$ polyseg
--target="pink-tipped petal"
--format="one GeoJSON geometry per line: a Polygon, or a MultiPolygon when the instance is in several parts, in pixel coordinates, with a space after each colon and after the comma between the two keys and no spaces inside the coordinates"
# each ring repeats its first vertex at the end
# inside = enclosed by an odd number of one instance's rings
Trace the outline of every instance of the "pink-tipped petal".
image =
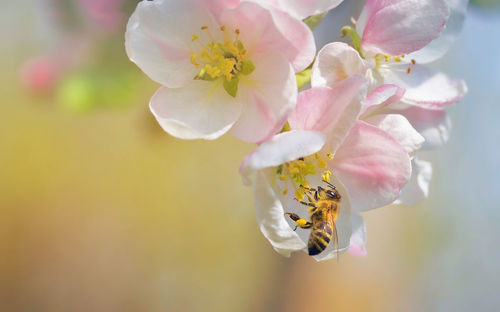
{"type": "Polygon", "coordinates": [[[432,165],[429,161],[420,160],[415,157],[412,161],[412,176],[408,184],[403,187],[401,195],[394,203],[396,204],[413,205],[417,203],[423,199],[428,197],[430,181],[432,177],[432,165]]]}
{"type": "Polygon", "coordinates": [[[385,53],[393,55],[407,54],[418,50],[422,48],[439,36],[445,25],[449,15],[449,8],[444,0],[367,0],[358,21],[357,30],[362,36],[362,49],[368,51],[375,53],[385,53]]]}
{"type": "Polygon", "coordinates": [[[298,19],[304,19],[309,16],[320,14],[327,11],[332,9],[339,5],[343,0],[250,0],[256,2],[262,5],[271,5],[278,9],[288,13],[289,14],[298,19]]]}
{"type": "Polygon", "coordinates": [[[352,233],[350,241],[350,246],[348,252],[356,256],[361,257],[366,257],[367,253],[366,248],[366,225],[362,216],[360,213],[354,213],[351,215],[352,225],[352,233]]]}
{"type": "Polygon", "coordinates": [[[411,174],[410,158],[407,152],[393,137],[384,131],[363,121],[358,121],[337,151],[334,158],[329,165],[333,170],[332,171],[345,185],[349,193],[353,211],[360,212],[380,207],[389,204],[399,197],[401,188],[407,183],[411,174]]]}
{"type": "Polygon", "coordinates": [[[240,36],[241,40],[251,57],[270,51],[274,51],[283,54],[292,65],[296,72],[301,71],[311,64],[314,58],[316,51],[314,39],[312,32],[303,22],[292,17],[284,12],[273,9],[266,9],[256,3],[246,2],[242,2],[237,8],[223,12],[220,19],[222,24],[235,29],[240,29],[240,36]]]}
{"type": "Polygon", "coordinates": [[[376,112],[381,110],[398,101],[402,98],[405,92],[405,89],[395,85],[388,84],[384,84],[375,89],[373,92],[368,95],[365,101],[362,114],[365,116],[376,113],[376,112]]]}
{"type": "Polygon", "coordinates": [[[295,110],[289,117],[289,122],[292,129],[312,130],[321,131],[327,134],[330,152],[334,153],[358,118],[360,114],[362,106],[362,102],[366,95],[366,90],[367,84],[365,78],[359,75],[355,75],[339,83],[333,88],[314,88],[304,91],[299,94],[297,106],[295,110]]]}
{"type": "Polygon", "coordinates": [[[313,66],[311,76],[311,84],[313,87],[322,86],[326,86],[333,87],[336,83],[345,79],[353,75],[359,74],[364,76],[367,70],[370,66],[362,59],[357,51],[345,43],[339,42],[335,42],[325,45],[319,52],[317,58],[313,66]]]}
{"type": "Polygon", "coordinates": [[[363,119],[367,122],[383,130],[389,134],[401,144],[410,156],[415,155],[416,151],[421,148],[425,140],[423,136],[418,133],[404,116],[397,114],[382,114],[363,119]]]}
{"type": "Polygon", "coordinates": [[[241,112],[241,103],[232,97],[220,86],[214,86],[219,82],[210,82],[197,80],[193,80],[190,84],[182,88],[171,89],[162,87],[157,91],[151,99],[150,108],[160,125],[165,131],[174,136],[183,139],[215,139],[219,137],[229,130],[239,117],[241,112]]]}
{"type": "Polygon", "coordinates": [[[455,80],[448,77],[445,74],[417,64],[413,66],[410,74],[392,71],[384,75],[384,82],[390,84],[394,84],[407,89],[401,100],[403,103],[429,109],[442,109],[448,106],[458,103],[467,93],[467,86],[463,80],[455,80]]]}
{"type": "Polygon", "coordinates": [[[255,71],[249,76],[240,75],[240,80],[238,90],[238,98],[244,99],[242,113],[240,119],[236,122],[231,131],[234,136],[244,141],[251,143],[259,143],[266,140],[273,135],[280,131],[288,115],[295,107],[297,99],[297,87],[294,72],[288,61],[280,54],[270,51],[254,59],[255,71]]]}
{"type": "Polygon", "coordinates": [[[167,1],[156,0],[158,1],[141,1],[128,21],[125,37],[125,46],[128,57],[152,79],[165,86],[172,88],[182,87],[190,81],[200,71],[190,63],[191,48],[195,43],[191,42],[193,34],[201,34],[201,26],[205,25],[212,29],[218,29],[211,15],[197,0],[167,1]],[[192,21],[186,24],[186,20],[192,21]]]}
{"type": "Polygon", "coordinates": [[[420,64],[430,63],[444,56],[460,34],[464,23],[468,0],[446,0],[447,3],[450,9],[450,17],[449,17],[445,28],[442,32],[439,37],[423,48],[408,55],[408,59],[415,59],[420,64]]]}
{"type": "Polygon", "coordinates": [[[411,107],[404,110],[395,110],[391,112],[405,116],[412,125],[425,139],[422,149],[428,150],[445,144],[449,139],[451,128],[451,121],[447,114],[444,110],[430,110],[417,107],[411,107]]]}

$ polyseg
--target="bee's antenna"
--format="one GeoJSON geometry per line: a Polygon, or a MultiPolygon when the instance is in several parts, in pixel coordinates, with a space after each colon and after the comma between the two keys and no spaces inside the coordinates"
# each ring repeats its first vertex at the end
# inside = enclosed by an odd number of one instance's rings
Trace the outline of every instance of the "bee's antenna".
{"type": "Polygon", "coordinates": [[[335,189],[337,188],[332,184],[329,182],[325,180],[322,181],[324,182],[332,188],[335,189]]]}

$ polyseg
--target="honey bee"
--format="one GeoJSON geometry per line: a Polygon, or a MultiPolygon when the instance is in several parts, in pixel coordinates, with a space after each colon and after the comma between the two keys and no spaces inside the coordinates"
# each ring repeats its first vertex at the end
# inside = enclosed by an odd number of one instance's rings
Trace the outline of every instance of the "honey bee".
{"type": "Polygon", "coordinates": [[[294,231],[299,227],[305,229],[312,229],[308,241],[308,254],[311,256],[317,255],[326,249],[332,238],[338,251],[338,238],[335,223],[338,216],[341,196],[334,186],[328,182],[324,181],[329,187],[325,189],[318,185],[317,189],[301,186],[309,202],[303,201],[298,201],[304,205],[309,206],[310,217],[310,221],[305,220],[295,213],[284,213],[297,224],[294,231]]]}

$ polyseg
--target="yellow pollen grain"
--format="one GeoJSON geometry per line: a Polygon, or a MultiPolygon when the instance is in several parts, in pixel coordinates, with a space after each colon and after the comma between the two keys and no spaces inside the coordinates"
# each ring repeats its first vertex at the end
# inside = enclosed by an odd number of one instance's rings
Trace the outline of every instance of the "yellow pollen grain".
{"type": "Polygon", "coordinates": [[[199,37],[197,34],[193,34],[192,37],[192,41],[196,41],[199,37]]]}
{"type": "Polygon", "coordinates": [[[318,168],[325,168],[327,167],[327,163],[324,159],[320,158],[319,157],[317,161],[318,163],[318,168]]]}
{"type": "Polygon", "coordinates": [[[332,153],[327,153],[327,157],[330,159],[334,159],[332,158],[334,157],[332,153]]]}
{"type": "Polygon", "coordinates": [[[197,55],[195,54],[191,54],[190,56],[190,60],[191,64],[192,64],[196,67],[198,67],[201,65],[196,61],[197,55]]]}
{"type": "Polygon", "coordinates": [[[300,227],[302,227],[306,225],[307,223],[308,222],[304,219],[300,219],[296,221],[296,224],[300,227]]]}

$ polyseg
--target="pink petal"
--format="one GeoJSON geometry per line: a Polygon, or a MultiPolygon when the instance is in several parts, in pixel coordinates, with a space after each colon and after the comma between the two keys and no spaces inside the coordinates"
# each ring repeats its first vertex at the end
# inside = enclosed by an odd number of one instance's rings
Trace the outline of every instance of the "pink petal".
{"type": "Polygon", "coordinates": [[[229,130],[239,117],[241,112],[241,103],[229,95],[221,86],[217,87],[214,85],[218,82],[211,82],[196,80],[192,80],[192,82],[183,88],[178,88],[172,89],[161,87],[151,99],[150,108],[160,125],[165,131],[174,136],[183,139],[215,139],[219,137],[229,130]]]}
{"type": "Polygon", "coordinates": [[[404,147],[408,154],[413,157],[417,150],[421,148],[425,140],[423,136],[419,134],[405,117],[399,114],[381,114],[363,119],[367,122],[385,131],[398,141],[401,146],[404,147]]]}
{"type": "Polygon", "coordinates": [[[299,94],[297,106],[295,110],[289,117],[289,122],[292,129],[310,130],[321,131],[327,134],[330,147],[332,153],[336,150],[358,118],[362,107],[362,101],[366,94],[366,81],[361,75],[355,75],[335,85],[335,88],[314,88],[304,91],[299,94]]]}
{"type": "Polygon", "coordinates": [[[348,252],[356,256],[362,257],[366,257],[367,253],[365,245],[366,245],[366,225],[361,214],[359,213],[354,213],[351,215],[352,225],[352,233],[350,241],[350,246],[348,252]]]}
{"type": "Polygon", "coordinates": [[[289,114],[295,107],[297,99],[297,88],[295,76],[292,68],[289,63],[281,54],[270,51],[254,59],[255,71],[249,76],[240,75],[240,81],[238,89],[238,98],[240,98],[243,104],[243,109],[240,119],[236,122],[231,131],[234,136],[244,141],[251,143],[259,143],[267,139],[281,130],[289,114]]]}
{"type": "Polygon", "coordinates": [[[353,211],[360,212],[380,207],[389,204],[399,197],[401,189],[409,179],[411,174],[410,159],[405,149],[391,136],[384,131],[362,121],[358,121],[337,151],[331,165],[333,172],[345,185],[349,193],[353,211]]]}
{"type": "Polygon", "coordinates": [[[128,21],[125,37],[125,45],[128,57],[152,79],[168,87],[173,88],[184,86],[200,71],[190,63],[190,55],[194,44],[191,40],[194,33],[199,34],[201,39],[201,26],[205,25],[212,29],[218,29],[217,25],[207,10],[196,0],[185,0],[181,1],[141,1],[128,21]],[[191,21],[186,24],[186,20],[191,21]]]}
{"type": "Polygon", "coordinates": [[[344,0],[252,0],[262,5],[272,5],[278,9],[286,12],[292,16],[298,19],[304,19],[309,16],[320,14],[334,8],[340,4],[344,0]]]}
{"type": "Polygon", "coordinates": [[[410,74],[392,71],[384,75],[384,82],[390,84],[394,84],[407,89],[401,101],[406,104],[418,106],[422,108],[433,109],[441,109],[447,106],[453,105],[457,103],[464,97],[467,92],[467,86],[463,80],[455,80],[451,79],[444,74],[433,70],[427,67],[417,65],[413,66],[410,74]]]}
{"type": "Polygon", "coordinates": [[[332,87],[336,83],[349,77],[356,74],[364,75],[370,66],[362,59],[357,51],[345,43],[339,42],[335,42],[325,45],[319,52],[317,58],[313,66],[311,76],[311,84],[313,87],[320,86],[327,86],[332,87]]]}
{"type": "Polygon", "coordinates": [[[402,190],[401,196],[395,202],[395,204],[413,205],[417,203],[421,200],[428,197],[430,181],[432,177],[432,165],[429,161],[420,160],[415,157],[412,161],[412,175],[409,181],[402,190]]]}
{"type": "Polygon", "coordinates": [[[245,2],[240,4],[237,8],[223,12],[220,19],[222,24],[235,29],[239,28],[241,33],[240,38],[252,59],[258,55],[270,51],[275,51],[284,55],[292,65],[296,72],[301,71],[311,64],[315,56],[316,50],[313,34],[309,28],[302,22],[281,11],[265,9],[257,4],[249,2],[245,2]]]}
{"type": "Polygon", "coordinates": [[[442,145],[448,141],[451,129],[451,121],[444,110],[430,110],[417,107],[411,107],[404,110],[395,110],[391,112],[405,116],[412,125],[425,139],[422,149],[431,149],[442,145]]]}
{"type": "Polygon", "coordinates": [[[439,36],[444,27],[449,15],[449,9],[444,0],[367,0],[358,21],[357,27],[358,33],[362,34],[362,46],[364,50],[370,51],[376,53],[386,53],[394,55],[406,54],[421,49],[439,36]]]}
{"type": "Polygon", "coordinates": [[[450,9],[450,15],[445,28],[442,32],[439,37],[423,48],[408,55],[408,59],[415,59],[420,64],[430,63],[444,56],[460,34],[464,23],[468,0],[446,0],[447,3],[450,9]]]}
{"type": "Polygon", "coordinates": [[[254,172],[261,169],[278,166],[284,163],[306,156],[311,155],[319,151],[323,146],[326,139],[325,135],[319,132],[311,131],[293,131],[293,130],[278,134],[269,140],[258,146],[251,154],[247,155],[240,166],[240,170],[245,182],[248,182],[249,176],[254,172]]]}
{"type": "Polygon", "coordinates": [[[372,114],[374,114],[379,111],[400,100],[403,96],[405,92],[405,89],[395,85],[388,84],[384,84],[375,89],[372,93],[370,93],[366,99],[362,114],[365,116],[372,114]]]}

